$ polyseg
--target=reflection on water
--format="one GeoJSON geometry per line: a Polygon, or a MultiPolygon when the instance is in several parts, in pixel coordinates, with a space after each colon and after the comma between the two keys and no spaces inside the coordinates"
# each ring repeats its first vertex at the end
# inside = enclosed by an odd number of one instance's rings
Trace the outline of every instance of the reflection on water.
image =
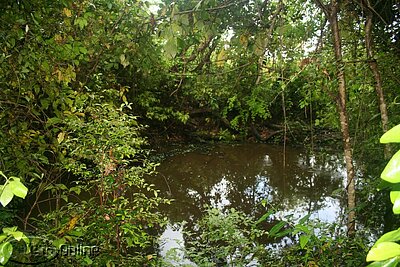
{"type": "MultiPolygon", "coordinates": [[[[335,222],[339,216],[342,204],[342,200],[334,196],[333,191],[344,188],[343,183],[345,172],[342,155],[318,153],[313,154],[304,150],[287,148],[284,166],[282,147],[263,144],[244,144],[240,145],[218,145],[206,151],[200,150],[172,156],[164,160],[158,168],[158,174],[150,178],[151,182],[161,189],[165,196],[176,200],[164,210],[170,221],[170,225],[177,225],[183,221],[187,222],[186,227],[193,227],[202,215],[205,204],[222,209],[234,208],[259,218],[267,211],[259,202],[266,200],[269,206],[281,211],[281,217],[292,213],[296,218],[311,213],[311,218],[318,219],[325,222],[335,222]]],[[[183,239],[181,231],[168,228],[163,235],[165,245],[162,250],[171,245],[166,239],[183,239]]]]}

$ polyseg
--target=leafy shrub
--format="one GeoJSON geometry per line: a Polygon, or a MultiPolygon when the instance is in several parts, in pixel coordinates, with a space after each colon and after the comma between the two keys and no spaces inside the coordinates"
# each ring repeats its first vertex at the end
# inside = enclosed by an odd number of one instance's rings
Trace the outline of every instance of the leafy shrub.
{"type": "Polygon", "coordinates": [[[205,216],[198,222],[196,231],[190,232],[186,232],[187,236],[187,248],[186,253],[188,258],[200,266],[245,266],[248,264],[256,262],[259,255],[265,251],[263,246],[259,241],[260,238],[266,235],[266,231],[258,229],[253,218],[235,209],[231,209],[225,213],[215,208],[208,208],[205,216]]]}

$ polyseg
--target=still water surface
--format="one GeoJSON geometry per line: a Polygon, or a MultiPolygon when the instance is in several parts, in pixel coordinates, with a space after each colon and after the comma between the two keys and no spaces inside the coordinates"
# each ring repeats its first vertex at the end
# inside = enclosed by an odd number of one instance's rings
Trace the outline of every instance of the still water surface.
{"type": "Polygon", "coordinates": [[[283,147],[263,144],[219,145],[212,147],[193,149],[187,152],[181,152],[165,158],[157,169],[158,174],[149,178],[161,191],[165,197],[174,199],[171,205],[165,207],[164,212],[169,219],[169,224],[161,238],[161,254],[165,254],[170,249],[184,245],[181,222],[186,221],[185,227],[193,227],[203,214],[205,205],[223,209],[234,208],[259,218],[266,212],[266,208],[260,205],[261,201],[267,201],[268,205],[280,211],[280,216],[292,214],[297,218],[310,214],[312,219],[318,219],[324,222],[336,222],[339,218],[345,204],[338,194],[344,187],[345,168],[342,154],[316,152],[312,153],[303,149],[295,148],[287,148],[284,154],[283,147]]]}

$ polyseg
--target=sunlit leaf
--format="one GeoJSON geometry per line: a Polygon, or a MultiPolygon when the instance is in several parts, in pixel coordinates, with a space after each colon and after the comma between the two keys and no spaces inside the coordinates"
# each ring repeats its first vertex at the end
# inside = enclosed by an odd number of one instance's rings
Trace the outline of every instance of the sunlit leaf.
{"type": "Polygon", "coordinates": [[[2,229],[3,231],[3,233],[8,234],[12,234],[12,233],[17,231],[17,226],[12,226],[14,227],[6,227],[2,229]]]}
{"type": "Polygon", "coordinates": [[[65,135],[65,132],[60,132],[57,137],[57,140],[60,145],[64,139],[65,135]]]}
{"type": "Polygon", "coordinates": [[[306,246],[309,241],[311,237],[310,235],[301,235],[299,239],[300,241],[300,246],[303,250],[305,246],[306,246]]]}
{"type": "Polygon", "coordinates": [[[366,260],[367,262],[372,261],[382,261],[400,255],[400,245],[396,243],[392,242],[382,242],[372,248],[371,249],[368,254],[366,260]]]}
{"type": "Polygon", "coordinates": [[[130,64],[128,60],[126,58],[125,54],[121,54],[120,57],[120,61],[124,68],[125,68],[130,64]]]}
{"type": "Polygon", "coordinates": [[[399,183],[400,181],[400,151],[398,151],[391,159],[387,165],[386,166],[381,175],[381,178],[391,183],[399,183]]]}
{"type": "Polygon", "coordinates": [[[367,267],[396,267],[399,262],[399,258],[398,257],[394,257],[385,261],[375,262],[374,262],[368,265],[367,267]]]}
{"type": "Polygon", "coordinates": [[[376,246],[381,243],[386,242],[393,241],[399,241],[400,239],[400,227],[399,229],[391,231],[387,233],[386,233],[379,238],[376,242],[374,246],[376,246]]]}
{"type": "Polygon", "coordinates": [[[222,48],[217,57],[217,61],[216,63],[218,67],[223,67],[225,63],[226,57],[226,53],[224,48],[222,48]]]}
{"type": "Polygon", "coordinates": [[[394,203],[393,206],[393,213],[396,214],[400,214],[400,198],[397,198],[394,203]]]}
{"type": "Polygon", "coordinates": [[[8,261],[12,254],[13,248],[11,244],[9,242],[5,242],[5,243],[0,244],[0,263],[1,265],[5,265],[8,261]]]}
{"type": "Polygon", "coordinates": [[[391,191],[390,194],[390,199],[393,205],[395,203],[396,199],[398,199],[400,196],[400,191],[391,191]]]}
{"type": "Polygon", "coordinates": [[[20,231],[16,231],[12,233],[12,235],[14,238],[15,239],[18,241],[19,241],[24,237],[26,236],[20,231]]]}
{"type": "Polygon", "coordinates": [[[72,14],[71,10],[70,10],[66,8],[64,8],[63,11],[64,15],[68,17],[71,17],[72,15],[72,14]]]}
{"type": "Polygon", "coordinates": [[[295,226],[295,230],[297,231],[296,233],[300,232],[304,232],[304,233],[308,234],[312,231],[305,225],[299,224],[295,226]]]}
{"type": "Polygon", "coordinates": [[[0,202],[2,205],[4,207],[8,205],[12,199],[14,195],[8,186],[10,184],[7,184],[3,190],[1,195],[0,196],[0,202]]]}
{"type": "Polygon", "coordinates": [[[391,129],[381,136],[380,141],[382,143],[389,143],[400,142],[400,124],[391,129]]]}
{"type": "Polygon", "coordinates": [[[13,194],[21,198],[25,198],[27,194],[28,190],[28,188],[22,183],[21,183],[19,179],[14,179],[14,180],[10,182],[8,186],[13,194]]]}

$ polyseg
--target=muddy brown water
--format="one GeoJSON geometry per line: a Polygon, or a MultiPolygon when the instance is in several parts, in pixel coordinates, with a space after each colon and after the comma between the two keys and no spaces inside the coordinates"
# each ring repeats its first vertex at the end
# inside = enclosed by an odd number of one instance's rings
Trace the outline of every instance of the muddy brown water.
{"type": "Polygon", "coordinates": [[[181,223],[188,222],[185,227],[191,227],[203,216],[205,205],[215,207],[223,210],[233,208],[259,218],[266,212],[266,208],[259,204],[263,201],[267,203],[267,207],[279,210],[280,216],[293,215],[293,218],[299,218],[311,213],[311,218],[330,223],[338,222],[345,203],[338,193],[343,190],[346,175],[342,153],[311,152],[304,149],[284,147],[264,144],[248,144],[230,145],[220,144],[212,146],[190,149],[179,152],[181,148],[176,149],[178,152],[166,157],[157,168],[157,174],[149,178],[150,182],[154,183],[164,196],[175,200],[170,205],[163,207],[163,211],[169,220],[169,225],[161,237],[161,254],[174,247],[182,246],[184,242],[181,223]]]}
{"type": "MultiPolygon", "coordinates": [[[[272,208],[278,211],[273,217],[272,226],[280,218],[291,216],[296,219],[311,213],[311,218],[330,223],[339,222],[345,206],[345,202],[340,193],[344,191],[344,180],[346,173],[342,153],[311,152],[305,149],[278,146],[263,144],[216,144],[207,146],[189,145],[172,145],[158,152],[156,157],[161,158],[156,174],[145,178],[160,190],[160,195],[173,200],[171,204],[161,207],[161,211],[168,218],[169,223],[163,232],[159,241],[161,255],[165,256],[170,249],[175,248],[181,249],[185,247],[184,228],[191,230],[205,213],[205,206],[213,207],[225,210],[233,208],[250,215],[257,219],[266,213],[268,208],[272,208]],[[260,205],[263,200],[267,207],[260,205]]],[[[51,210],[54,200],[41,204],[41,212],[51,210]]],[[[181,263],[192,265],[190,261],[184,259],[183,252],[177,255],[181,263]]],[[[34,210],[32,217],[38,216],[34,210]]]]}

